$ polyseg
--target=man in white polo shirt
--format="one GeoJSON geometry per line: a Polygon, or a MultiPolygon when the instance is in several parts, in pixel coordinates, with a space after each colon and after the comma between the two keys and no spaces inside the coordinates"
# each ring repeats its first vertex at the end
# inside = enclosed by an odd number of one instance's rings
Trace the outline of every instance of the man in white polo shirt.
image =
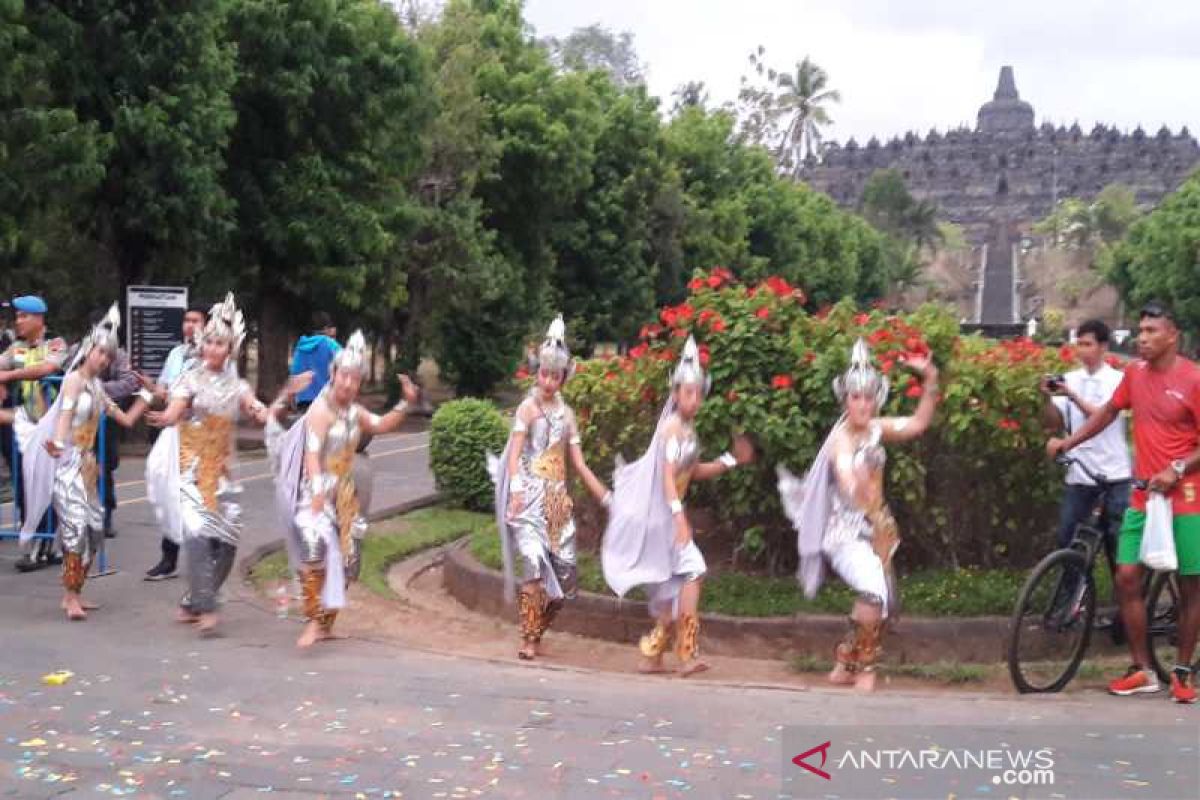
{"type": "MultiPolygon", "coordinates": [[[[1097,505],[1103,502],[1101,528],[1110,565],[1114,564],[1116,534],[1130,499],[1132,470],[1124,419],[1119,417],[1099,434],[1073,449],[1070,455],[1087,466],[1092,472],[1105,478],[1105,482],[1098,486],[1077,463],[1069,468],[1060,513],[1058,545],[1065,548],[1072,540],[1076,527],[1088,519],[1097,505]]],[[[1056,431],[1065,430],[1068,436],[1079,429],[1087,419],[1105,406],[1122,380],[1123,373],[1106,363],[1111,330],[1100,320],[1088,320],[1077,328],[1075,350],[1082,367],[1065,374],[1061,381],[1044,379],[1041,388],[1048,397],[1044,416],[1047,428],[1056,431]]]]}

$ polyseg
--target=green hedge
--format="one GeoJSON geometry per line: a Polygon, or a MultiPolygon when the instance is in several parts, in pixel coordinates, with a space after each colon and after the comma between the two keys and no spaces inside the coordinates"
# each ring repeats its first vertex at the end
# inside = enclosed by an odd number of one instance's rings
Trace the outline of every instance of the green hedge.
{"type": "Polygon", "coordinates": [[[430,464],[437,487],[449,504],[476,511],[490,511],[494,504],[494,487],[486,468],[486,453],[501,454],[507,440],[508,426],[503,417],[489,401],[471,398],[449,401],[442,405],[433,416],[430,432],[430,464]]]}

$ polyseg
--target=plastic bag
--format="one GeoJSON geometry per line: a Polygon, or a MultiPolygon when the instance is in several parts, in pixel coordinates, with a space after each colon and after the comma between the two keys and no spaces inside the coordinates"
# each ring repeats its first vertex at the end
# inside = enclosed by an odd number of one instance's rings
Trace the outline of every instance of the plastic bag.
{"type": "Polygon", "coordinates": [[[1156,492],[1151,494],[1147,500],[1145,525],[1140,548],[1139,559],[1146,566],[1157,571],[1175,571],[1178,565],[1173,530],[1173,514],[1170,500],[1156,492]]]}

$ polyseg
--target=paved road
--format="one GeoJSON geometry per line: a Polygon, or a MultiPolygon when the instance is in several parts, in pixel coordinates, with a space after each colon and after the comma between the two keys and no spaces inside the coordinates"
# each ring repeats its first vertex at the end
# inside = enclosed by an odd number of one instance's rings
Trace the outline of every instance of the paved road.
{"type": "MultiPolygon", "coordinates": [[[[456,659],[362,639],[322,645],[302,654],[293,649],[297,623],[280,620],[233,595],[221,636],[205,640],[168,619],[181,582],[143,583],[139,572],[153,560],[156,538],[132,462],[121,475],[124,504],[112,558],[122,572],[90,582],[88,595],[106,605],[86,623],[67,624],[57,610],[58,579],[48,571],[20,576],[1,563],[0,567],[0,797],[40,798],[67,793],[77,797],[258,798],[265,796],[368,798],[779,798],[783,726],[799,725],[827,739],[834,723],[884,723],[916,727],[935,722],[1002,728],[1020,723],[1137,726],[1148,720],[1195,726],[1197,709],[1179,709],[1156,697],[1125,701],[1081,694],[1053,698],[887,693],[868,699],[831,691],[787,692],[456,659]],[[45,685],[41,676],[63,668],[75,674],[64,686],[45,685]]],[[[424,434],[403,434],[373,443],[382,475],[377,504],[428,489],[424,434]]],[[[265,465],[248,461],[240,469],[246,484],[249,545],[273,539],[265,465]]],[[[794,796],[839,797],[823,784],[794,796]]]]}

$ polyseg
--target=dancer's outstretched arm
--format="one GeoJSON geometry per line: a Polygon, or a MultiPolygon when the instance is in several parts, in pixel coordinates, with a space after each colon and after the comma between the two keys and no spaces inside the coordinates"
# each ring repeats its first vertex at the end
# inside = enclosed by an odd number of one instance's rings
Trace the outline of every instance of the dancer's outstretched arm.
{"type": "Polygon", "coordinates": [[[702,463],[696,466],[693,471],[693,480],[703,481],[718,477],[739,466],[751,463],[754,459],[754,448],[748,437],[742,434],[736,434],[732,440],[731,449],[716,460],[702,463]]]}
{"type": "Polygon", "coordinates": [[[364,433],[373,436],[392,432],[398,429],[406,419],[409,407],[418,401],[418,393],[415,385],[407,375],[402,374],[397,376],[401,385],[403,403],[398,404],[383,416],[363,415],[360,425],[364,433]]]}
{"type": "Polygon", "coordinates": [[[906,360],[904,364],[923,377],[921,398],[913,415],[909,417],[887,418],[883,419],[882,437],[885,442],[905,442],[918,438],[926,432],[932,422],[936,409],[938,398],[938,370],[930,355],[906,360]]]}

